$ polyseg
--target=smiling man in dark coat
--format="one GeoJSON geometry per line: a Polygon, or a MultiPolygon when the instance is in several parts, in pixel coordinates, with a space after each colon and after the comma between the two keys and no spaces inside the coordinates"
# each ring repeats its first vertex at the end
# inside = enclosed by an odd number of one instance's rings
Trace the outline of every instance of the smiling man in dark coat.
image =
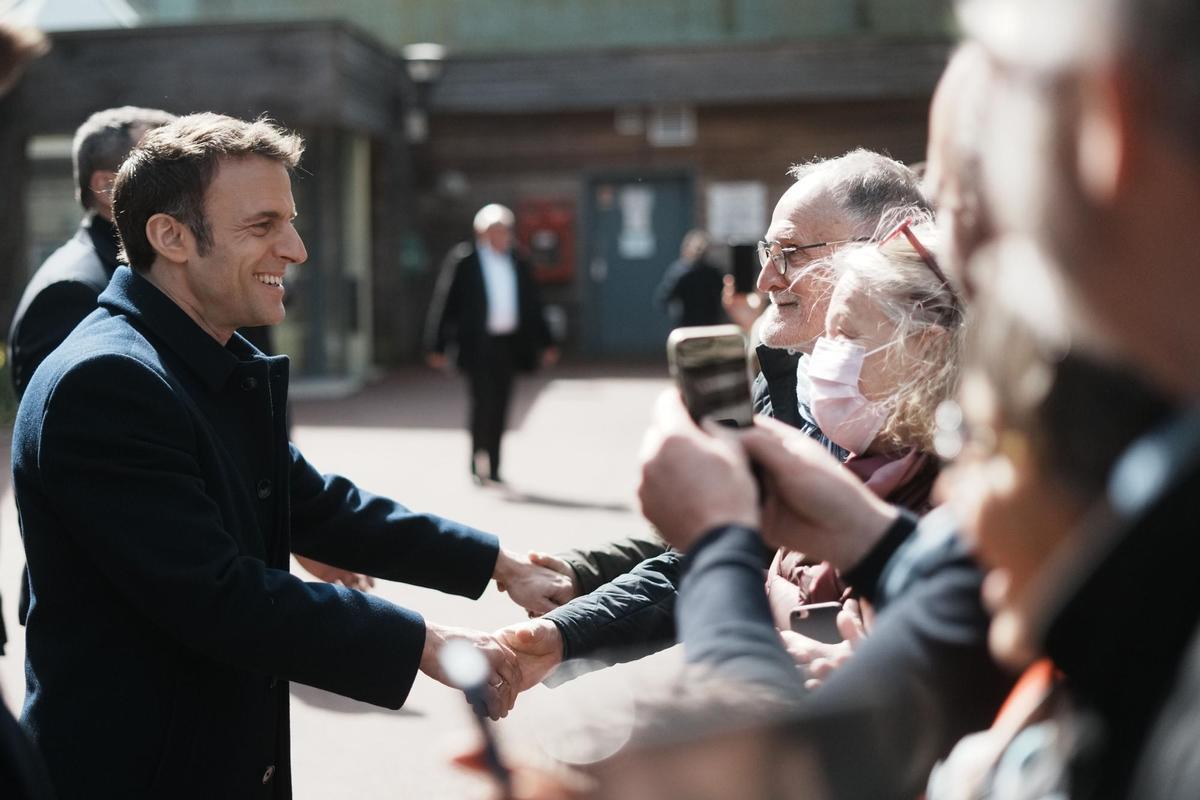
{"type": "Polygon", "coordinates": [[[419,614],[344,587],[306,583],[288,573],[288,552],[301,553],[341,567],[473,597],[494,577],[511,587],[521,568],[492,536],[367,493],[342,477],[320,474],[285,437],[288,360],[263,355],[234,331],[241,326],[275,324],[284,318],[282,276],[307,255],[295,228],[290,173],[302,153],[302,141],[270,124],[199,113],[150,132],[121,168],[114,186],[115,217],[129,265],[119,268],[98,306],[46,360],[28,385],[14,429],[14,482],[33,591],[27,630],[27,698],[21,720],[44,755],[59,797],[289,797],[288,681],[293,680],[390,708],[402,706],[418,670],[444,682],[436,657],[445,641],[461,637],[477,645],[490,661],[489,712],[498,717],[510,708],[519,676],[510,651],[483,634],[426,623],[419,614]]]}

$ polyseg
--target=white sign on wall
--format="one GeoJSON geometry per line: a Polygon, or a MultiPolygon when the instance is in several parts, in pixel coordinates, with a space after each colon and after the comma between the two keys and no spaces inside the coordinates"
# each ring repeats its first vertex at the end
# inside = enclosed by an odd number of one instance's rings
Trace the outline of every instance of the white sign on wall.
{"type": "Polygon", "coordinates": [[[728,181],[709,183],[707,193],[707,226],[710,237],[715,241],[745,242],[755,242],[761,239],[768,225],[767,196],[766,184],[758,181],[728,181]]]}

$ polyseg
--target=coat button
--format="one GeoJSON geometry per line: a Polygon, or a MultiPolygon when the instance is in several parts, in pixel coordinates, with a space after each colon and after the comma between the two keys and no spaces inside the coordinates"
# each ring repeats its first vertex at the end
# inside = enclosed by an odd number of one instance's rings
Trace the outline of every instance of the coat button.
{"type": "Polygon", "coordinates": [[[256,490],[258,498],[262,500],[266,500],[271,496],[273,487],[271,481],[267,479],[262,479],[257,483],[256,490]]]}
{"type": "Polygon", "coordinates": [[[241,386],[244,391],[253,391],[257,386],[257,379],[251,376],[247,376],[242,379],[241,386]]]}
{"type": "Polygon", "coordinates": [[[262,784],[267,784],[272,778],[274,774],[275,770],[274,765],[269,765],[264,772],[262,779],[262,784]]]}

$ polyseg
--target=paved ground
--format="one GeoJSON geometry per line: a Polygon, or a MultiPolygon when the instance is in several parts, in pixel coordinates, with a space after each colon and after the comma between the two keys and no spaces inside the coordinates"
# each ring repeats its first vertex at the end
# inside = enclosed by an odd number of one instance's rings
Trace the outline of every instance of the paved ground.
{"type": "MultiPolygon", "coordinates": [[[[664,370],[647,368],[564,367],[545,377],[522,382],[515,401],[513,429],[504,442],[508,491],[476,489],[467,478],[468,440],[461,427],[465,414],[462,386],[454,379],[419,370],[402,371],[350,399],[297,404],[294,437],[306,456],[322,470],[347,474],[363,487],[395,497],[416,509],[431,511],[496,532],[510,548],[554,550],[600,542],[641,528],[634,498],[636,452],[656,394],[667,385],[664,370]]],[[[398,713],[362,704],[302,686],[293,687],[293,759],[297,800],[335,798],[454,798],[479,796],[480,786],[447,767],[446,755],[471,737],[471,722],[461,696],[419,675],[406,707],[398,713]]],[[[491,629],[523,619],[524,613],[491,587],[478,603],[396,583],[377,584],[376,593],[442,623],[491,629]]],[[[0,682],[11,706],[18,707],[23,693],[21,629],[16,626],[14,606],[21,556],[12,496],[5,485],[0,526],[0,589],[10,633],[10,655],[0,659],[0,682]]],[[[588,700],[579,694],[537,687],[521,699],[514,714],[500,725],[500,735],[509,741],[535,736],[560,719],[570,704],[588,700]]],[[[8,452],[6,430],[0,444],[8,452]]]]}

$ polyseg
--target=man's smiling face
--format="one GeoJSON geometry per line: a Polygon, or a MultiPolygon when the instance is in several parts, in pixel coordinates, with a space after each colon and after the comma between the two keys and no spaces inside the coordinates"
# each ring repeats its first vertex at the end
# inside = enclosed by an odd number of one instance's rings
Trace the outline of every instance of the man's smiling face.
{"type": "Polygon", "coordinates": [[[219,340],[226,341],[236,328],[277,324],[284,319],[283,280],[287,266],[305,262],[307,253],[293,223],[295,212],[290,176],[284,164],[253,154],[242,158],[222,159],[205,196],[205,212],[213,242],[207,253],[189,258],[186,279],[190,303],[206,329],[219,340]]]}
{"type": "MultiPolygon", "coordinates": [[[[764,314],[760,332],[762,342],[770,347],[795,349],[810,352],[814,342],[823,332],[828,299],[829,277],[821,267],[807,269],[811,264],[830,255],[831,248],[821,247],[801,251],[792,255],[785,275],[781,275],[774,263],[768,263],[760,272],[757,285],[759,290],[767,294],[771,302],[764,314]]],[[[854,222],[834,199],[820,175],[812,175],[795,182],[779,200],[764,238],[768,244],[793,247],[822,242],[836,242],[856,237],[854,222]]]]}

